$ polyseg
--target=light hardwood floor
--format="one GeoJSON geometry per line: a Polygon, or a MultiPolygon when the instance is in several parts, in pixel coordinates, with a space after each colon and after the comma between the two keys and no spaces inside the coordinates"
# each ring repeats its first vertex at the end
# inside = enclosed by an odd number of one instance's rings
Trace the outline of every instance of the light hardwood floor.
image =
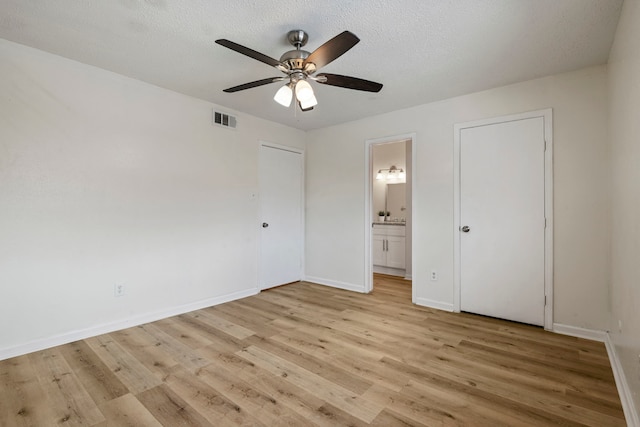
{"type": "Polygon", "coordinates": [[[453,314],[412,305],[410,282],[376,274],[373,294],[362,295],[303,282],[276,288],[248,298],[0,362],[0,426],[233,426],[237,425],[348,426],[563,425],[617,426],[626,425],[604,344],[548,333],[539,328],[468,314],[453,314]]]}

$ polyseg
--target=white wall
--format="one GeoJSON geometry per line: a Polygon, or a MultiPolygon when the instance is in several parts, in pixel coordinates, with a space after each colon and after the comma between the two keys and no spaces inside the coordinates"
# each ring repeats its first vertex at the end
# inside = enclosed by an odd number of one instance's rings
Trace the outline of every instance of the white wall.
{"type": "Polygon", "coordinates": [[[337,126],[308,132],[307,141],[307,201],[306,272],[308,276],[323,278],[325,283],[342,283],[353,289],[364,289],[364,213],[365,140],[416,132],[416,166],[414,186],[414,253],[413,278],[418,302],[446,308],[453,305],[453,124],[462,122],[552,107],[554,117],[554,202],[555,322],[584,328],[605,330],[608,326],[608,236],[607,99],[606,66],[599,66],[575,72],[552,76],[424,105],[337,126]],[[427,280],[431,269],[439,271],[439,281],[433,282],[427,280]],[[337,222],[332,214],[335,206],[340,206],[341,217],[337,222]],[[325,174],[325,170],[341,170],[341,174],[325,174]]]}
{"type": "Polygon", "coordinates": [[[611,159],[612,182],[611,193],[612,210],[611,215],[611,267],[612,315],[611,334],[637,411],[640,411],[640,207],[640,2],[628,0],[624,3],[609,63],[609,88],[611,159]],[[618,322],[623,323],[620,331],[618,322]]]}
{"type": "Polygon", "coordinates": [[[212,104],[0,39],[0,220],[0,359],[35,348],[126,324],[254,293],[257,285],[258,223],[258,139],[303,148],[305,133],[239,113],[236,132],[211,125],[212,104]],[[114,298],[114,284],[125,284],[126,296],[114,298]]]}

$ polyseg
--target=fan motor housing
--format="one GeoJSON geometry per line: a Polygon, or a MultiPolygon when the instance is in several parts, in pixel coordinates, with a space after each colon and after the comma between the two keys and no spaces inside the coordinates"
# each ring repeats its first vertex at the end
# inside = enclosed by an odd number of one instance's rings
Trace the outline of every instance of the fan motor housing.
{"type": "Polygon", "coordinates": [[[286,63],[291,70],[302,70],[304,61],[310,54],[309,52],[302,50],[296,49],[285,52],[280,58],[280,62],[286,63]]]}

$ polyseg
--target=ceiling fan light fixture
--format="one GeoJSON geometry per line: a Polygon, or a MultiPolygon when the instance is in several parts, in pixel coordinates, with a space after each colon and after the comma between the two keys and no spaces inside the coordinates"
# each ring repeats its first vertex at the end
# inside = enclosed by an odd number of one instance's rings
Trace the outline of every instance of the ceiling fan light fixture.
{"type": "MultiPolygon", "coordinates": [[[[311,85],[305,80],[299,80],[296,84],[295,89],[296,99],[302,103],[308,103],[312,101],[315,101],[315,97],[311,85]]],[[[315,104],[312,105],[317,105],[317,100],[315,104]]]]}
{"type": "Polygon", "coordinates": [[[300,102],[298,100],[298,104],[299,106],[301,111],[304,112],[310,111],[314,109],[314,107],[313,106],[307,107],[306,108],[302,106],[300,102]]]}
{"type": "Polygon", "coordinates": [[[288,83],[279,89],[274,96],[274,100],[281,105],[285,107],[290,107],[293,96],[293,92],[288,83]]]}
{"type": "Polygon", "coordinates": [[[313,94],[312,94],[311,98],[310,98],[306,100],[300,100],[299,102],[302,110],[306,110],[310,109],[318,104],[317,100],[313,94]]]}
{"type": "Polygon", "coordinates": [[[320,84],[371,92],[379,92],[382,88],[382,84],[354,77],[335,74],[324,73],[313,76],[316,71],[337,59],[358,43],[360,39],[349,31],[344,31],[323,44],[311,53],[301,49],[306,43],[308,39],[307,33],[302,30],[292,30],[287,34],[287,39],[295,48],[284,53],[278,60],[249,48],[226,39],[218,39],[214,41],[220,45],[280,70],[287,76],[265,78],[224,89],[224,93],[232,93],[261,86],[272,83],[288,80],[288,84],[280,88],[274,96],[274,100],[286,108],[290,107],[293,97],[303,111],[311,111],[318,103],[313,89],[307,79],[313,80],[320,84]]]}

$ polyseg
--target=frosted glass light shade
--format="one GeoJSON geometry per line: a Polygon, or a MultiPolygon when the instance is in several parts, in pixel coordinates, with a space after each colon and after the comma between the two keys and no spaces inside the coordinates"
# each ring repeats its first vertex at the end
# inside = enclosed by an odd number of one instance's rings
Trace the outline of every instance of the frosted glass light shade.
{"type": "Polygon", "coordinates": [[[284,107],[289,107],[291,103],[293,96],[292,91],[288,84],[280,88],[276,93],[274,97],[274,100],[284,107]]]}
{"type": "Polygon", "coordinates": [[[306,100],[300,100],[300,103],[301,109],[305,110],[313,107],[318,104],[317,100],[313,94],[312,94],[311,98],[310,98],[306,100]]]}
{"type": "MultiPolygon", "coordinates": [[[[312,101],[315,101],[315,104],[309,105],[309,107],[313,106],[317,104],[311,85],[305,80],[301,80],[296,83],[295,90],[297,100],[302,104],[308,103],[312,101]]],[[[306,109],[307,107],[302,106],[306,109]]]]}

